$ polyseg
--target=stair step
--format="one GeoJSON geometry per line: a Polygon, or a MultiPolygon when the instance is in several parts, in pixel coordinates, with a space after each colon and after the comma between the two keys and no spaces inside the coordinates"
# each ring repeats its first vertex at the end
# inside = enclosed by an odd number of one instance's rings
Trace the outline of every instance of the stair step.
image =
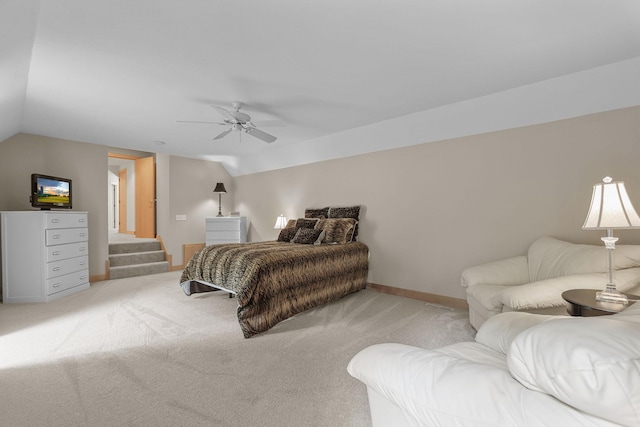
{"type": "Polygon", "coordinates": [[[146,241],[144,242],[116,243],[109,244],[109,254],[112,255],[116,254],[133,253],[154,251],[161,250],[161,245],[159,241],[146,241]]]}
{"type": "Polygon", "coordinates": [[[113,254],[109,256],[109,262],[111,267],[149,263],[154,262],[165,261],[165,253],[161,250],[154,251],[127,253],[113,254]]]}
{"type": "Polygon", "coordinates": [[[169,271],[169,264],[166,260],[165,261],[157,262],[120,266],[114,267],[110,267],[110,279],[115,279],[162,273],[169,271]]]}

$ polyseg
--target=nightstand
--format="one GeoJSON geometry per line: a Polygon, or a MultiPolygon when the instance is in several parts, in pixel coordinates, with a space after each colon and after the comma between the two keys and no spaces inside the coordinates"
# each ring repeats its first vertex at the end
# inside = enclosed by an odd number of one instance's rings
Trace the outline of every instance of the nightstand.
{"type": "Polygon", "coordinates": [[[205,217],[205,243],[207,246],[215,244],[230,243],[246,243],[246,217],[205,217]]]}
{"type": "Polygon", "coordinates": [[[562,292],[562,297],[567,303],[567,311],[569,315],[587,317],[594,316],[609,315],[617,313],[622,311],[635,302],[630,299],[638,300],[639,296],[629,294],[625,294],[630,300],[627,305],[603,302],[595,300],[596,294],[599,290],[589,289],[575,289],[562,292]]]}

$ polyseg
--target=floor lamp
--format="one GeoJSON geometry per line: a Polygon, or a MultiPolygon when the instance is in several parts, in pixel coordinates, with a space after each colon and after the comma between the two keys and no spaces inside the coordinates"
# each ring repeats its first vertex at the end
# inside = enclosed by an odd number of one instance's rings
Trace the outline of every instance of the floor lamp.
{"type": "Polygon", "coordinates": [[[640,219],[633,206],[625,189],[624,182],[613,182],[612,177],[605,177],[602,183],[594,184],[591,203],[585,222],[582,228],[587,229],[606,230],[607,236],[601,238],[608,252],[608,283],[603,291],[597,292],[596,297],[598,301],[622,304],[627,304],[628,300],[626,296],[617,290],[613,281],[612,264],[613,252],[617,238],[613,236],[612,229],[619,229],[640,228],[640,219]]]}
{"type": "Polygon", "coordinates": [[[225,188],[223,183],[217,183],[215,188],[213,191],[214,193],[218,193],[219,197],[219,211],[217,217],[222,217],[221,204],[221,194],[227,192],[225,188]]]}

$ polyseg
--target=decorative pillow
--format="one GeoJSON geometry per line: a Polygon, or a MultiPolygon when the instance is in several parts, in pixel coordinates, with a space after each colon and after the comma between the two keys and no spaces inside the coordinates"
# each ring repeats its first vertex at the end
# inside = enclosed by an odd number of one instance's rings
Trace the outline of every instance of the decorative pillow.
{"type": "Polygon", "coordinates": [[[360,206],[353,206],[349,207],[330,207],[328,213],[328,218],[352,218],[357,221],[359,218],[360,206]]]}
{"type": "Polygon", "coordinates": [[[295,236],[298,229],[290,227],[291,228],[285,228],[281,230],[277,239],[277,241],[282,242],[291,242],[291,241],[295,236]]]}
{"type": "Polygon", "coordinates": [[[319,220],[316,229],[320,229],[325,231],[324,240],[323,238],[322,243],[344,244],[353,241],[354,230],[357,224],[356,220],[352,218],[331,218],[329,219],[323,219],[319,220]]]}
{"type": "Polygon", "coordinates": [[[314,218],[298,218],[296,222],[296,226],[295,224],[296,229],[305,228],[311,228],[311,229],[315,228],[319,220],[320,219],[314,218]]]}
{"type": "Polygon", "coordinates": [[[326,207],[322,208],[309,208],[305,209],[305,218],[312,218],[325,219],[329,217],[329,207],[326,207]]]}
{"type": "Polygon", "coordinates": [[[510,346],[507,356],[509,370],[513,377],[529,389],[548,394],[577,409],[620,425],[637,425],[640,412],[640,402],[637,391],[640,386],[640,331],[637,323],[618,320],[613,316],[608,318],[596,317],[558,319],[529,328],[516,337],[510,346]]]}
{"type": "Polygon", "coordinates": [[[291,243],[308,244],[319,244],[322,239],[324,231],[323,230],[308,228],[300,228],[296,231],[295,235],[291,241],[291,243]]]}
{"type": "MultiPolygon", "coordinates": [[[[349,207],[329,207],[329,213],[328,218],[352,218],[359,222],[360,206],[351,206],[349,207]]],[[[359,228],[358,223],[354,227],[352,239],[353,241],[357,240],[359,228]]]]}
{"type": "Polygon", "coordinates": [[[286,228],[296,228],[297,219],[289,219],[285,227],[286,228]]]}

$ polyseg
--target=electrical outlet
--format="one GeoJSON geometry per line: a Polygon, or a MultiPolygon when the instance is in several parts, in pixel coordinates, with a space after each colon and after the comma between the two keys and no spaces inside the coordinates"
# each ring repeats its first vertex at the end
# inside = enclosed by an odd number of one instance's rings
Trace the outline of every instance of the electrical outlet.
{"type": "Polygon", "coordinates": [[[181,215],[176,215],[176,221],[185,221],[187,220],[187,216],[183,214],[181,215]]]}

